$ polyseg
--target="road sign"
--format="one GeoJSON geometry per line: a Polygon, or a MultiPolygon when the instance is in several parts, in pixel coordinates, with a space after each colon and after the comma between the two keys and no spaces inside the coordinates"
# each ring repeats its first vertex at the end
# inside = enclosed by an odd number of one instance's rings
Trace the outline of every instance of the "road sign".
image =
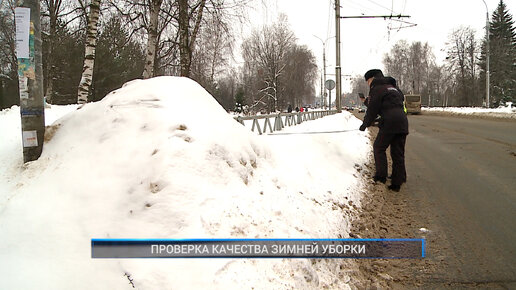
{"type": "Polygon", "coordinates": [[[333,90],[335,87],[335,81],[330,79],[328,80],[326,80],[325,84],[325,88],[329,90],[333,90]]]}

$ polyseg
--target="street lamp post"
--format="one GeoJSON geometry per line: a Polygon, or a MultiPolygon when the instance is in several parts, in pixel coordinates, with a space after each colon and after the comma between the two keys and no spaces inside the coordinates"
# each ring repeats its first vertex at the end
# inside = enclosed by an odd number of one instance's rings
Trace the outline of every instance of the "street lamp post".
{"type": "Polygon", "coordinates": [[[485,1],[483,0],[482,0],[484,3],[486,7],[486,90],[487,108],[491,107],[490,106],[490,69],[489,42],[489,18],[488,7],[485,1]]]}
{"type": "MultiPolygon", "coordinates": [[[[321,41],[323,45],[323,71],[324,77],[323,84],[327,83],[326,82],[326,67],[325,56],[325,52],[326,42],[330,39],[336,37],[334,36],[327,38],[324,42],[322,39],[315,35],[312,35],[321,41]]],[[[326,89],[323,96],[322,95],[323,101],[323,108],[326,104],[326,89]]],[[[330,109],[331,105],[331,99],[328,99],[328,109],[330,109]]]]}
{"type": "Polygon", "coordinates": [[[339,113],[341,112],[341,105],[340,103],[342,91],[341,66],[340,47],[340,0],[335,0],[335,16],[336,22],[335,20],[336,28],[336,103],[336,108],[339,113]]]}

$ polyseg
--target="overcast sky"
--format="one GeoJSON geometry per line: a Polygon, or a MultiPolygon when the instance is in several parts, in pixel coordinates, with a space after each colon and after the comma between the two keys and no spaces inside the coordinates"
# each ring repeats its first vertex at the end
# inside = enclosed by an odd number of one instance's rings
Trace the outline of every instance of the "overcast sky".
{"type": "MultiPolygon", "coordinates": [[[[411,16],[402,20],[418,25],[414,27],[398,29],[402,23],[394,21],[379,19],[341,19],[341,58],[342,75],[364,74],[369,68],[383,68],[382,62],[383,56],[399,40],[428,42],[432,47],[438,63],[442,63],[445,56],[445,44],[451,31],[461,26],[469,26],[476,30],[478,38],[485,37],[486,9],[483,0],[435,0],[431,1],[415,0],[341,0],[341,16],[372,15],[385,15],[398,14],[411,16]]],[[[318,58],[318,65],[322,69],[322,42],[313,35],[325,40],[329,38],[326,47],[326,57],[327,73],[335,74],[335,17],[333,0],[257,0],[255,9],[251,14],[251,25],[255,27],[261,24],[273,22],[281,12],[286,14],[292,29],[295,33],[299,43],[308,45],[318,58]]],[[[499,0],[485,0],[489,10],[489,18],[498,5],[499,0]]],[[[505,3],[514,19],[514,13],[516,9],[516,0],[506,0],[505,3]]],[[[349,88],[346,79],[342,79],[344,93],[349,88]]],[[[335,77],[329,74],[328,78],[335,77]]]]}

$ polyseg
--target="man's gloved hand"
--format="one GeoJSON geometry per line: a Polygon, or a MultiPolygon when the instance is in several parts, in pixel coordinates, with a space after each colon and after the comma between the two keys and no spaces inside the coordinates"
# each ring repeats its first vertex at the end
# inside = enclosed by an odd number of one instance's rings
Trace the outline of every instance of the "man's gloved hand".
{"type": "Polygon", "coordinates": [[[362,124],[359,129],[361,131],[365,131],[366,127],[364,124],[362,124]]]}

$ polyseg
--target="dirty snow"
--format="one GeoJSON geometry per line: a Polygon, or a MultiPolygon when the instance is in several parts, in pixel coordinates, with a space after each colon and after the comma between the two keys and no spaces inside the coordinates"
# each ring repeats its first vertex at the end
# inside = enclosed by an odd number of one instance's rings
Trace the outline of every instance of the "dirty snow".
{"type": "MultiPolygon", "coordinates": [[[[53,124],[58,129],[52,139],[45,144],[42,156],[36,161],[22,166],[19,107],[0,111],[1,140],[0,145],[0,235],[3,239],[0,243],[0,289],[123,289],[132,289],[128,275],[137,289],[200,288],[348,288],[352,263],[348,263],[345,270],[340,269],[341,260],[269,259],[91,259],[90,239],[95,238],[185,239],[202,238],[347,238],[350,227],[350,211],[341,210],[342,204],[360,204],[362,180],[353,166],[365,163],[370,149],[367,133],[356,131],[333,134],[257,135],[238,123],[198,84],[186,78],[160,77],[147,80],[136,80],[109,94],[102,101],[88,104],[76,111],[76,106],[54,106],[46,110],[47,125],[53,124]]],[[[346,112],[288,128],[284,132],[300,133],[312,131],[349,130],[358,128],[361,122],[346,112]]]]}

